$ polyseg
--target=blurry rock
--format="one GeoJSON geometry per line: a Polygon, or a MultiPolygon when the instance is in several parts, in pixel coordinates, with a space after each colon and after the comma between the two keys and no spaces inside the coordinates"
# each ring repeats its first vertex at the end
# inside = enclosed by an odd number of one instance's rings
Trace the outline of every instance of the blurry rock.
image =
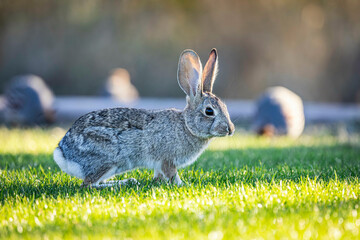
{"type": "Polygon", "coordinates": [[[118,68],[113,70],[111,74],[108,78],[103,91],[103,96],[110,97],[112,98],[126,103],[131,102],[137,100],[139,95],[137,89],[131,84],[129,72],[125,69],[121,68],[118,68]]]}
{"type": "Polygon", "coordinates": [[[262,96],[257,100],[256,112],[253,124],[253,129],[260,135],[265,135],[269,136],[278,135],[287,135],[296,138],[302,134],[305,122],[303,104],[300,97],[288,89],[283,87],[277,86],[279,87],[274,87],[268,88],[262,96]]]}
{"type": "Polygon", "coordinates": [[[25,126],[49,123],[53,122],[55,117],[54,116],[53,104],[54,98],[52,91],[47,86],[43,80],[39,77],[34,75],[23,75],[12,78],[5,91],[3,108],[2,113],[2,119],[6,124],[15,125],[21,125],[25,126]]]}

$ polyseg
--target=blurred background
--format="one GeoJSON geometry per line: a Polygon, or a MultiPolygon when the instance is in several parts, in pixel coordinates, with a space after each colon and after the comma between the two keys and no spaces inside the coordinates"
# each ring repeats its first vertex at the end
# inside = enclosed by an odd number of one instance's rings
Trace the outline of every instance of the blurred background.
{"type": "Polygon", "coordinates": [[[268,86],[282,85],[296,92],[306,101],[347,102],[360,102],[360,0],[350,0],[308,1],[264,0],[260,1],[244,0],[239,1],[231,0],[216,1],[212,0],[188,1],[179,0],[121,1],[82,0],[75,1],[28,0],[1,0],[0,8],[0,90],[3,90],[10,78],[16,75],[28,73],[40,75],[56,95],[97,95],[110,71],[117,67],[126,68],[129,72],[133,83],[139,91],[140,96],[173,97],[184,97],[177,84],[176,77],[177,61],[182,49],[190,48],[196,50],[204,62],[211,48],[216,47],[219,53],[220,65],[219,77],[214,90],[220,97],[231,98],[252,99],[257,96],[268,86]]]}
{"type": "Polygon", "coordinates": [[[131,77],[131,82],[137,91],[134,96],[157,98],[183,98],[184,94],[178,86],[176,76],[179,54],[186,48],[194,49],[200,56],[204,64],[212,47],[218,48],[220,71],[213,91],[222,98],[231,99],[254,100],[268,87],[279,85],[289,88],[300,96],[306,102],[320,102],[358,105],[360,99],[360,0],[329,1],[243,0],[239,1],[231,0],[216,1],[212,0],[191,1],[187,0],[152,0],[148,1],[130,0],[117,1],[85,0],[72,1],[32,0],[1,0],[0,5],[0,91],[4,92],[11,78],[24,74],[34,74],[41,77],[56,96],[95,96],[104,95],[104,87],[106,80],[116,68],[125,68],[131,77]]]}

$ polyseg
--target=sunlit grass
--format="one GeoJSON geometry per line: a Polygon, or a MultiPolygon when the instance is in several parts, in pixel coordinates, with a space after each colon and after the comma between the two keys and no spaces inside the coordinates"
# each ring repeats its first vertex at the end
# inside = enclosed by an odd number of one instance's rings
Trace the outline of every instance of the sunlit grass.
{"type": "Polygon", "coordinates": [[[80,188],[81,181],[62,173],[52,160],[52,151],[65,132],[60,129],[10,130],[2,128],[0,134],[0,238],[60,238],[72,238],[157,239],[262,239],[350,239],[359,238],[360,220],[360,181],[360,150],[359,141],[349,144],[331,136],[321,137],[305,136],[296,141],[287,138],[269,139],[258,138],[248,135],[215,140],[195,164],[180,171],[180,176],[188,185],[181,187],[165,184],[152,183],[152,170],[136,170],[117,177],[119,179],[134,177],[141,183],[137,186],[129,186],[99,190],[80,188]]]}
{"type": "Polygon", "coordinates": [[[242,149],[249,148],[282,148],[298,146],[309,147],[321,146],[326,145],[334,145],[340,142],[336,137],[332,136],[320,136],[316,137],[310,136],[303,136],[298,139],[294,139],[286,137],[268,138],[260,138],[254,135],[247,134],[243,135],[238,134],[234,137],[220,138],[214,139],[209,149],[214,150],[242,149]]]}

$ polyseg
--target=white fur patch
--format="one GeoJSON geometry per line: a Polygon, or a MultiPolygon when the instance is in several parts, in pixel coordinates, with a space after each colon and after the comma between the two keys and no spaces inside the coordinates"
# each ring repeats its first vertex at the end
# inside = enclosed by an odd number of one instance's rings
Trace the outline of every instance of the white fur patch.
{"type": "Polygon", "coordinates": [[[81,179],[84,179],[84,175],[79,164],[71,161],[66,160],[63,155],[62,151],[58,148],[57,147],[54,151],[53,156],[55,161],[62,171],[63,171],[69,174],[70,175],[77,177],[81,179]]]}

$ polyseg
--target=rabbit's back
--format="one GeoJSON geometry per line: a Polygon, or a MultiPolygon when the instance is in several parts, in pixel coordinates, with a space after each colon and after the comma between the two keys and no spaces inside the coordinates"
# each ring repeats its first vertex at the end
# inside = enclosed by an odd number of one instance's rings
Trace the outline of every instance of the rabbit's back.
{"type": "MultiPolygon", "coordinates": [[[[113,109],[106,109],[89,113],[79,118],[69,130],[59,144],[59,146],[63,153],[66,160],[80,163],[84,168],[89,168],[97,164],[114,163],[120,155],[139,155],[141,151],[131,151],[135,148],[140,147],[139,142],[134,144],[135,141],[139,141],[139,137],[143,134],[141,132],[146,128],[153,119],[152,114],[144,110],[115,108],[113,109]]],[[[131,156],[138,160],[141,156],[131,156]]]]}

